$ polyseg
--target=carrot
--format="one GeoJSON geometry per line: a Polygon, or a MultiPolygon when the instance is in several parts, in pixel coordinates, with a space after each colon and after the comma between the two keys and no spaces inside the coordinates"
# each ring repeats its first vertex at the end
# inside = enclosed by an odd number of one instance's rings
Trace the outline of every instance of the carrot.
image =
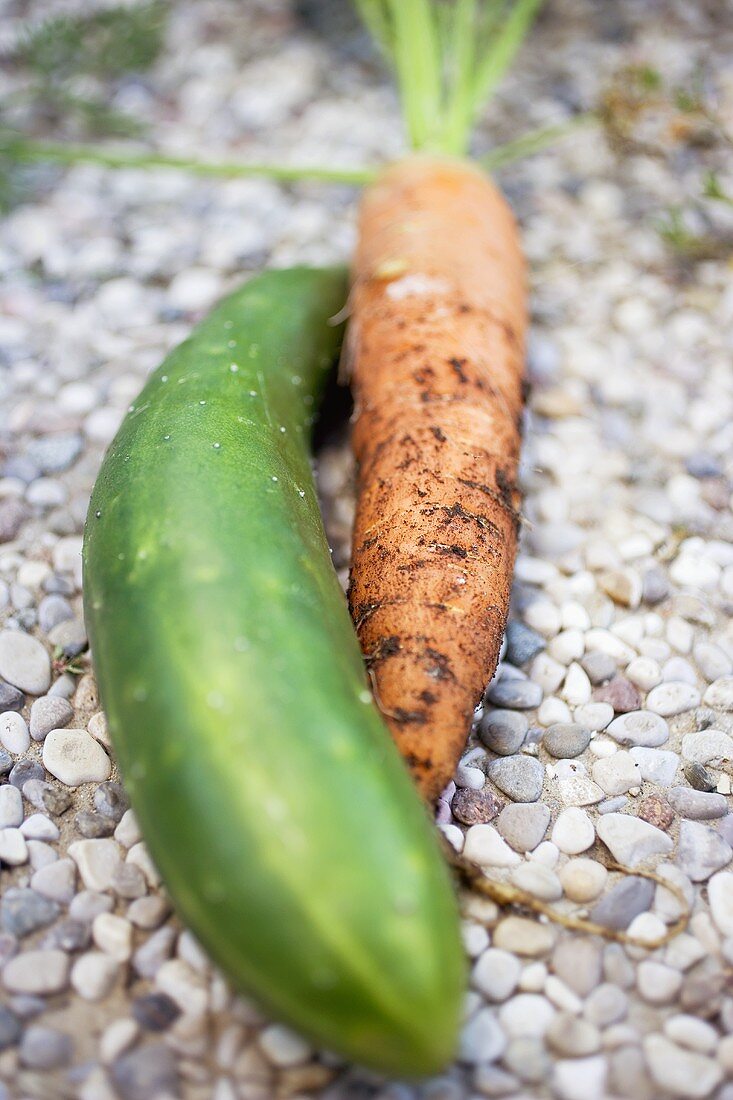
{"type": "MultiPolygon", "coordinates": [[[[459,1],[454,7],[453,49],[460,54],[463,86],[447,93],[440,82],[446,59],[439,50],[447,35],[438,22],[439,5],[409,0],[410,26],[397,0],[366,1],[364,15],[381,14],[380,33],[401,77],[410,133],[419,152],[384,171],[362,198],[352,279],[347,356],[355,403],[353,445],[358,464],[357,505],[353,537],[349,603],[378,704],[426,800],[434,799],[451,777],[466,740],[473,710],[495,668],[506,620],[519,523],[517,477],[523,397],[524,336],[526,327],[525,268],[514,217],[495,185],[478,167],[454,155],[466,146],[472,117],[485,90],[485,61],[470,50],[480,6],[459,1]],[[411,61],[409,55],[412,41],[422,43],[411,61]],[[418,74],[422,80],[423,94],[413,91],[418,74]],[[431,76],[431,55],[438,71],[431,76]]],[[[527,27],[515,25],[519,8],[527,19],[531,5],[519,2],[506,20],[517,40],[527,27]]],[[[508,55],[505,29],[497,37],[505,66],[508,55]]]]}

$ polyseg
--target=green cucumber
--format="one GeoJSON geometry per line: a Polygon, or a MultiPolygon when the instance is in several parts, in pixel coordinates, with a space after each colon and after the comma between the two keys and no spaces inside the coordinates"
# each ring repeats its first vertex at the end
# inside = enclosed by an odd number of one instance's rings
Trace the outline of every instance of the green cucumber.
{"type": "Polygon", "coordinates": [[[317,1042],[361,1063],[397,1075],[426,1075],[443,1067],[454,1052],[464,981],[455,896],[431,824],[367,689],[362,659],[328,550],[311,473],[309,445],[313,409],[337,350],[340,333],[327,322],[346,300],[345,273],[301,268],[264,273],[227,298],[155,372],[131,408],[104,461],[91,501],[84,546],[85,610],[102,700],[120,766],[144,835],[179,914],[235,985],[317,1042]]]}

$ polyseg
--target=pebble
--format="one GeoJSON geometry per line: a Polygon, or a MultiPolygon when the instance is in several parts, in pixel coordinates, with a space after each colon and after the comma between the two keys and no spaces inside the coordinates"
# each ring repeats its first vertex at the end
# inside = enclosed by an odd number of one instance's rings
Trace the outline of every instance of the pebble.
{"type": "Polygon", "coordinates": [[[33,773],[34,777],[24,781],[21,788],[24,797],[37,809],[55,815],[61,815],[71,806],[71,795],[69,791],[55,784],[50,783],[41,778],[36,778],[40,773],[42,777],[45,773],[42,767],[33,761],[34,769],[33,773]]]}
{"type": "Polygon", "coordinates": [[[665,750],[643,747],[634,747],[630,749],[630,754],[639,766],[642,780],[654,783],[659,786],[669,787],[674,780],[680,762],[677,753],[665,750]]]}
{"type": "Polygon", "coordinates": [[[31,708],[30,717],[30,735],[36,741],[43,741],[49,732],[57,728],[65,727],[73,716],[73,708],[66,698],[55,696],[44,696],[34,701],[31,708]]]}
{"type": "Polygon", "coordinates": [[[592,770],[593,779],[610,796],[620,795],[641,784],[642,779],[639,765],[629,753],[624,751],[619,751],[611,756],[597,760],[594,764],[592,770]]]}
{"type": "Polygon", "coordinates": [[[118,823],[129,807],[129,800],[123,788],[118,782],[108,781],[99,785],[94,793],[94,805],[98,812],[118,823]]]}
{"type": "Polygon", "coordinates": [[[700,731],[684,735],[682,739],[682,755],[684,759],[703,764],[718,764],[733,761],[733,738],[718,730],[712,729],[705,729],[700,731]]]}
{"type": "Polygon", "coordinates": [[[32,889],[25,887],[10,887],[5,889],[0,902],[0,920],[3,930],[17,937],[22,938],[50,924],[58,917],[60,910],[56,903],[32,889]]]}
{"type": "Polygon", "coordinates": [[[628,1010],[628,998],[626,994],[619,986],[606,982],[598,986],[587,998],[583,1011],[586,1018],[596,1026],[605,1028],[626,1018],[628,1010]]]}
{"type": "Polygon", "coordinates": [[[88,647],[88,640],[84,624],[75,619],[62,621],[49,632],[48,639],[54,650],[60,650],[63,657],[69,659],[76,657],[88,647]]]}
{"type": "Polygon", "coordinates": [[[68,846],[68,854],[76,864],[85,887],[89,890],[102,892],[111,889],[114,871],[120,862],[119,848],[115,841],[110,839],[89,839],[74,842],[68,846]]]}
{"type": "Polygon", "coordinates": [[[92,936],[95,944],[104,952],[119,962],[126,962],[132,954],[133,937],[133,929],[131,923],[123,917],[110,913],[99,913],[92,922],[92,936]]]}
{"type": "Polygon", "coordinates": [[[637,687],[629,680],[623,676],[617,674],[607,683],[595,689],[594,697],[597,702],[605,702],[611,705],[617,715],[637,711],[641,704],[641,698],[637,687]]]}
{"type": "Polygon", "coordinates": [[[57,948],[68,953],[74,953],[86,949],[90,943],[90,934],[88,924],[72,919],[66,919],[54,925],[45,938],[42,945],[46,948],[57,948]]]}
{"type": "Polygon", "coordinates": [[[2,974],[3,983],[10,992],[15,993],[45,996],[61,992],[67,987],[69,975],[69,958],[62,950],[40,950],[23,951],[5,964],[2,974]]]}
{"type": "Polygon", "coordinates": [[[466,825],[472,825],[491,822],[501,809],[502,803],[489,788],[485,787],[480,790],[468,788],[459,788],[451,801],[451,810],[453,815],[457,820],[466,825]]]}
{"type": "Polygon", "coordinates": [[[636,710],[622,715],[611,722],[606,729],[606,733],[621,744],[651,748],[656,748],[665,743],[669,738],[669,727],[664,718],[649,711],[642,711],[636,710]]]}
{"type": "Polygon", "coordinates": [[[562,697],[569,705],[576,706],[586,704],[591,700],[592,688],[589,678],[580,664],[573,662],[569,667],[560,693],[562,697]]]}
{"type": "Polygon", "coordinates": [[[694,882],[702,882],[727,865],[733,857],[733,849],[718,832],[696,821],[684,820],[680,824],[678,844],[677,862],[686,875],[694,882]]]}
{"type": "Polygon", "coordinates": [[[683,766],[683,773],[691,787],[697,791],[708,792],[715,792],[717,783],[713,774],[701,764],[694,762],[689,762],[683,766]]]}
{"type": "Polygon", "coordinates": [[[100,1039],[99,1048],[100,1058],[103,1064],[108,1064],[113,1061],[133,1045],[139,1035],[139,1027],[135,1020],[123,1017],[115,1020],[106,1027],[100,1039]]]}
{"type": "Polygon", "coordinates": [[[551,1064],[543,1043],[541,1039],[533,1036],[522,1036],[510,1041],[502,1058],[502,1064],[524,1082],[528,1084],[536,1084],[546,1079],[551,1071],[551,1064]]]}
{"type": "Polygon", "coordinates": [[[58,1069],[69,1064],[73,1055],[73,1044],[69,1035],[44,1025],[30,1025],[24,1033],[19,1048],[20,1063],[26,1068],[44,1071],[58,1069]]]}
{"type": "Polygon", "coordinates": [[[143,1030],[158,1033],[166,1031],[181,1014],[181,1009],[169,996],[163,993],[153,993],[137,997],[132,1002],[131,1011],[134,1019],[143,1030]]]}
{"type": "MultiPolygon", "coordinates": [[[[177,1064],[173,1053],[164,1043],[154,1043],[124,1053],[112,1061],[109,1067],[110,1077],[117,1096],[122,1100],[150,1100],[154,1097],[174,1097],[180,1095],[178,1084],[179,1080],[177,1064]]],[[[259,1093],[254,1095],[261,1097],[259,1093]]]]}
{"type": "Polygon", "coordinates": [[[524,740],[529,727],[527,716],[520,712],[505,710],[494,710],[484,714],[478,726],[478,733],[481,740],[491,751],[503,756],[508,756],[517,752],[524,740]]]}
{"type": "Polygon", "coordinates": [[[591,729],[575,723],[566,724],[558,723],[550,726],[545,730],[542,742],[544,748],[554,757],[565,759],[577,757],[586,749],[591,739],[591,729]]]}
{"type": "Polygon", "coordinates": [[[673,1001],[681,988],[682,976],[679,971],[653,959],[645,959],[639,963],[637,971],[637,988],[642,999],[648,1003],[656,1005],[668,1004],[673,1001]]]}
{"type": "Polygon", "coordinates": [[[492,825],[484,824],[478,824],[470,827],[466,833],[463,853],[466,859],[481,866],[506,867],[514,866],[520,862],[518,854],[509,847],[498,832],[492,825]]]}
{"type": "Polygon", "coordinates": [[[708,897],[713,920],[719,931],[726,937],[733,937],[733,872],[717,872],[711,877],[708,883],[708,897]]]}
{"type": "Polygon", "coordinates": [[[458,1057],[461,1062],[472,1065],[496,1061],[503,1053],[507,1044],[506,1037],[492,1009],[482,1008],[472,1016],[462,1030],[458,1057]]]}
{"type": "Polygon", "coordinates": [[[714,1051],[718,1043],[719,1037],[715,1028],[707,1022],[692,1015],[682,1013],[666,1019],[664,1023],[664,1031],[667,1038],[683,1047],[702,1053],[709,1053],[714,1051]]]}
{"type": "Polygon", "coordinates": [[[46,737],[43,747],[43,762],[46,769],[59,780],[69,786],[76,786],[86,782],[100,782],[108,779],[111,772],[111,761],[102,746],[83,729],[54,729],[46,737]]]}
{"type": "Polygon", "coordinates": [[[703,1100],[711,1095],[723,1079],[722,1069],[714,1060],[698,1053],[681,1048],[661,1034],[654,1033],[645,1036],[643,1040],[643,1050],[649,1070],[655,1083],[658,1087],[674,1096],[692,1100],[703,1100]]]}
{"type": "Polygon", "coordinates": [[[27,840],[45,841],[56,842],[59,838],[60,832],[57,826],[45,814],[38,813],[28,816],[21,826],[21,831],[27,840]]]}
{"type": "Polygon", "coordinates": [[[521,667],[526,664],[545,648],[546,643],[544,638],[535,630],[518,620],[510,620],[506,629],[507,651],[506,656],[508,661],[517,667],[521,667]]]}
{"type": "Polygon", "coordinates": [[[38,608],[39,625],[41,632],[47,635],[58,624],[74,617],[73,610],[67,599],[60,595],[51,594],[44,597],[40,602],[38,608]]]}
{"type": "Polygon", "coordinates": [[[585,774],[576,774],[559,780],[557,785],[560,798],[565,805],[572,806],[581,806],[597,804],[603,800],[604,796],[603,790],[585,774]]]}
{"type": "Polygon", "coordinates": [[[1,679],[0,680],[0,712],[11,711],[19,711],[23,706],[25,701],[24,694],[17,688],[1,679]]]}
{"type": "Polygon", "coordinates": [[[567,703],[556,696],[546,696],[537,711],[537,719],[541,726],[551,726],[560,723],[570,724],[572,720],[572,713],[567,703]]]}
{"type": "Polygon", "coordinates": [[[69,906],[69,916],[82,922],[91,923],[98,913],[111,911],[114,906],[114,900],[109,896],[92,890],[84,889],[74,896],[69,906]]]}
{"type": "Polygon", "coordinates": [[[43,767],[37,760],[31,759],[22,759],[16,763],[9,774],[9,782],[22,791],[30,780],[43,780],[45,773],[43,767]]]}
{"type": "Polygon", "coordinates": [[[704,820],[724,817],[728,811],[728,804],[726,798],[719,794],[696,790],[686,787],[675,787],[668,791],[666,797],[673,810],[682,817],[694,820],[704,820]]]}
{"type": "Polygon", "coordinates": [[[668,830],[674,821],[674,811],[668,802],[659,795],[649,795],[640,802],[637,809],[638,817],[649,824],[659,829],[668,830]]]}
{"type": "Polygon", "coordinates": [[[28,862],[28,851],[26,841],[19,829],[11,827],[0,829],[0,860],[10,866],[18,866],[28,862]]]}
{"type": "Polygon", "coordinates": [[[28,510],[22,502],[11,496],[0,500],[0,544],[8,543],[15,539],[28,515],[28,510]]]}
{"type": "Polygon", "coordinates": [[[585,903],[595,900],[602,891],[605,885],[608,872],[603,865],[590,858],[570,859],[560,870],[559,877],[565,894],[569,900],[581,903],[585,903]]]}
{"type": "Polygon", "coordinates": [[[38,869],[31,878],[31,886],[34,891],[55,902],[68,905],[74,896],[76,880],[76,867],[73,861],[67,858],[63,858],[38,869]]]}
{"type": "Polygon", "coordinates": [[[69,468],[80,455],[83,445],[82,437],[76,433],[61,433],[35,439],[30,442],[26,451],[26,458],[37,467],[40,473],[47,475],[62,472],[69,468]]]}
{"type": "Polygon", "coordinates": [[[169,926],[163,926],[147,939],[133,954],[133,966],[141,978],[153,979],[163,963],[170,957],[176,937],[176,931],[169,926]]]}
{"type": "Polygon", "coordinates": [[[141,834],[133,809],[129,809],[124,812],[115,830],[114,837],[125,848],[130,849],[140,842],[141,838],[141,834]]]}
{"type": "Polygon", "coordinates": [[[563,1057],[577,1058],[592,1054],[601,1049],[601,1036],[597,1027],[589,1021],[578,1017],[568,1012],[560,1012],[552,1020],[545,1035],[545,1041],[547,1046],[563,1057]]]}
{"type": "Polygon", "coordinates": [[[617,672],[616,660],[609,654],[599,649],[587,653],[582,657],[580,662],[587,674],[591,683],[595,686],[605,683],[611,679],[617,672]]]}
{"type": "Polygon", "coordinates": [[[552,841],[558,847],[560,851],[568,855],[577,855],[591,847],[595,840],[595,829],[587,812],[578,807],[568,807],[560,812],[552,830],[552,841]]]}
{"type": "Polygon", "coordinates": [[[655,855],[669,853],[674,847],[672,840],[664,832],[645,821],[625,814],[609,813],[600,818],[596,826],[599,837],[609,849],[613,857],[624,866],[634,867],[655,855]]]}
{"type": "Polygon", "coordinates": [[[7,751],[15,755],[25,753],[30,745],[30,734],[24,718],[18,713],[14,711],[8,711],[0,715],[0,740],[7,751]]]}
{"type": "Polygon", "coordinates": [[[0,676],[11,685],[25,693],[37,696],[45,694],[50,686],[51,678],[51,668],[49,655],[40,642],[31,636],[20,631],[2,630],[0,634],[0,676]]]}
{"type": "MultiPolygon", "coordinates": [[[[526,680],[503,677],[502,679],[490,685],[487,696],[489,702],[498,707],[516,710],[532,709],[538,707],[542,700],[543,691],[539,685],[531,680],[526,680]]],[[[0,662],[0,675],[6,675],[2,667],[0,662]]]]}
{"type": "Polygon", "coordinates": [[[599,731],[604,730],[614,717],[614,711],[609,703],[587,703],[576,708],[574,713],[575,723],[586,727],[592,731],[599,731]]]}
{"type": "Polygon", "coordinates": [[[662,676],[658,663],[649,657],[637,657],[626,668],[625,673],[629,680],[643,691],[648,691],[660,683],[662,676]]]}
{"type": "Polygon", "coordinates": [[[164,898],[157,894],[137,899],[132,901],[127,910],[127,917],[136,927],[146,930],[153,930],[159,927],[168,914],[169,910],[169,905],[164,898]]]}
{"type": "Polygon", "coordinates": [[[498,1018],[504,1032],[510,1039],[529,1037],[542,1037],[556,1014],[554,1006],[542,995],[530,993],[519,993],[503,1003],[498,1011],[498,1018]]]}
{"type": "Polygon", "coordinates": [[[531,861],[522,864],[512,872],[512,882],[517,888],[530,894],[542,900],[551,901],[559,900],[563,893],[560,881],[553,871],[538,861],[531,861]]]}
{"type": "Polygon", "coordinates": [[[515,803],[506,805],[497,818],[496,828],[506,842],[514,851],[522,853],[534,851],[544,838],[550,819],[550,809],[541,802],[534,803],[515,803]]]}
{"type": "Polygon", "coordinates": [[[647,709],[666,718],[686,712],[700,705],[701,699],[700,693],[697,687],[684,681],[678,680],[660,684],[649,692],[646,702],[647,709]]]}
{"type": "Polygon", "coordinates": [[[503,1002],[516,990],[523,967],[516,956],[500,949],[489,947],[478,959],[473,969],[471,977],[472,984],[491,1002],[503,1002]]]}
{"type": "Polygon", "coordinates": [[[516,802],[534,802],[539,799],[542,789],[544,770],[539,761],[531,756],[515,755],[496,759],[487,766],[487,775],[501,791],[516,802]]]}
{"type": "Polygon", "coordinates": [[[555,940],[555,929],[526,918],[515,916],[506,916],[500,920],[494,931],[493,942],[495,946],[524,957],[537,958],[547,954],[551,950],[555,940]]]}
{"type": "Polygon", "coordinates": [[[604,1100],[607,1094],[605,1089],[608,1070],[605,1058],[599,1055],[594,1057],[573,1058],[569,1060],[559,1060],[554,1064],[552,1076],[552,1084],[554,1092],[561,1100],[604,1100]]]}
{"type": "Polygon", "coordinates": [[[626,929],[637,915],[649,909],[654,896],[654,884],[649,880],[635,876],[623,878],[604,895],[591,912],[591,919],[595,922],[614,929],[626,929]]]}
{"type": "Polygon", "coordinates": [[[22,1032],[22,1024],[20,1019],[6,1006],[0,1004],[0,1053],[17,1044],[20,1039],[22,1032]]]}
{"type": "Polygon", "coordinates": [[[75,815],[74,821],[77,831],[87,838],[97,838],[111,836],[115,828],[115,823],[109,818],[95,811],[82,810],[75,815]]]}
{"type": "Polygon", "coordinates": [[[20,791],[11,784],[0,786],[0,829],[12,828],[20,826],[23,820],[23,803],[20,791]]]}
{"type": "Polygon", "coordinates": [[[708,706],[717,710],[727,711],[725,712],[733,711],[733,676],[725,676],[715,680],[707,689],[703,697],[703,702],[708,706]]]}
{"type": "Polygon", "coordinates": [[[105,998],[111,991],[119,975],[120,965],[115,958],[100,951],[88,951],[76,960],[71,970],[70,981],[77,994],[85,1000],[96,1002],[105,998]]]}

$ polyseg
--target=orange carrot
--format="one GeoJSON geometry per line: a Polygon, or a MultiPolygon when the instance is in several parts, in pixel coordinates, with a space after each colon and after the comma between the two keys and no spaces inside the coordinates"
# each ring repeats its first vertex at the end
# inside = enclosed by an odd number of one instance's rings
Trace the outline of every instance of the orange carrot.
{"type": "Polygon", "coordinates": [[[416,154],[384,172],[362,197],[353,274],[348,362],[355,399],[353,442],[359,471],[349,601],[378,704],[425,798],[434,799],[451,777],[466,740],[474,708],[495,667],[506,620],[517,538],[519,495],[516,484],[521,428],[526,311],[524,263],[512,212],[493,183],[478,168],[458,159],[416,154]]]}

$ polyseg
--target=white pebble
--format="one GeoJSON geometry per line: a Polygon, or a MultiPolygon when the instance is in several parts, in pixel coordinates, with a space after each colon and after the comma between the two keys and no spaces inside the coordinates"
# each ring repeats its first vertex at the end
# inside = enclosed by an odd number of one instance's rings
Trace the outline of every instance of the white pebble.
{"type": "Polygon", "coordinates": [[[30,736],[27,724],[20,713],[10,711],[0,715],[0,740],[6,750],[14,755],[24,754],[30,746],[30,736]]]}
{"type": "Polygon", "coordinates": [[[561,852],[570,855],[576,855],[588,849],[595,842],[595,830],[592,822],[586,811],[578,807],[572,806],[561,811],[552,830],[552,841],[561,852]]]}
{"type": "Polygon", "coordinates": [[[23,802],[20,790],[8,783],[0,787],[0,829],[13,828],[19,827],[23,821],[23,802]]]}
{"type": "Polygon", "coordinates": [[[102,747],[85,729],[55,729],[48,734],[43,744],[43,763],[48,771],[67,786],[77,786],[86,782],[102,782],[107,780],[111,773],[111,760],[102,747]]]}
{"type": "Polygon", "coordinates": [[[531,993],[519,993],[503,1004],[499,1010],[499,1021],[506,1035],[512,1039],[524,1037],[542,1037],[547,1029],[556,1012],[552,1004],[543,996],[531,993]]]}
{"type": "Polygon", "coordinates": [[[72,986],[78,995],[86,1000],[95,1002],[104,999],[111,991],[119,975],[120,965],[113,957],[100,951],[89,951],[78,957],[72,968],[70,978],[72,986]]]}
{"type": "Polygon", "coordinates": [[[570,900],[580,903],[587,903],[599,896],[603,889],[606,881],[608,872],[604,866],[596,861],[588,858],[570,859],[560,871],[559,877],[565,893],[570,900]]]}
{"type": "Polygon", "coordinates": [[[613,719],[614,711],[611,704],[603,702],[585,703],[575,708],[573,721],[593,731],[603,731],[613,719]]]}
{"type": "Polygon", "coordinates": [[[19,829],[11,827],[0,829],[0,861],[12,866],[18,866],[27,862],[29,854],[26,841],[19,829]]]}
{"type": "Polygon", "coordinates": [[[466,833],[463,854],[469,860],[481,866],[510,867],[518,865],[521,861],[519,855],[511,849],[494,827],[488,824],[477,824],[470,827],[466,833]]]}
{"type": "Polygon", "coordinates": [[[516,989],[522,969],[521,964],[515,955],[490,946],[479,958],[472,972],[472,983],[489,1001],[500,1002],[506,1000],[516,989]]]}
{"type": "Polygon", "coordinates": [[[539,724],[545,727],[558,723],[568,723],[572,722],[572,714],[566,702],[556,696],[548,695],[543,700],[538,709],[537,716],[539,724]]]}
{"type": "Polygon", "coordinates": [[[643,691],[648,691],[661,682],[662,674],[657,662],[648,657],[638,657],[629,663],[625,671],[627,678],[643,691]]]}
{"type": "Polygon", "coordinates": [[[132,926],[129,921],[122,917],[109,913],[100,913],[95,918],[92,924],[92,934],[94,942],[101,950],[110,955],[119,962],[127,961],[132,953],[132,926]]]}
{"type": "Polygon", "coordinates": [[[2,975],[3,983],[10,992],[18,994],[37,995],[48,995],[60,992],[67,986],[70,960],[62,950],[25,950],[5,964],[2,975]]]}

